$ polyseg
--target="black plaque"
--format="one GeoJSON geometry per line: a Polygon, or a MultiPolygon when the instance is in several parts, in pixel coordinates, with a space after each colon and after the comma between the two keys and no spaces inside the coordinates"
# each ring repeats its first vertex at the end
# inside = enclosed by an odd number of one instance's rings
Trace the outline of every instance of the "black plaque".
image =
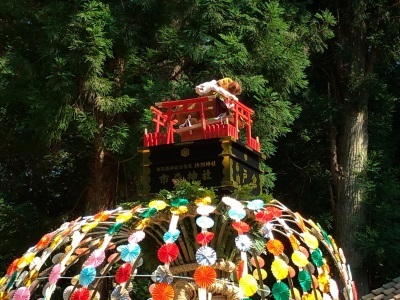
{"type": "Polygon", "coordinates": [[[189,181],[199,181],[202,186],[218,188],[231,188],[238,187],[245,184],[250,184],[254,185],[254,193],[258,194],[261,190],[260,176],[261,172],[260,167],[260,163],[262,158],[261,154],[229,138],[216,138],[175,144],[147,147],[139,149],[142,154],[142,179],[141,194],[153,194],[158,192],[162,189],[173,190],[173,179],[185,179],[189,181]]]}

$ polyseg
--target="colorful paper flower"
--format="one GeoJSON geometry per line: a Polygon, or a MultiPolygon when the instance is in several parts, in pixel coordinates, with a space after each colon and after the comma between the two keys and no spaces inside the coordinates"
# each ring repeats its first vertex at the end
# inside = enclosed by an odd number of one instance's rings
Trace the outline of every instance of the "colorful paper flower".
{"type": "Polygon", "coordinates": [[[318,240],[315,236],[308,232],[306,232],[302,233],[302,234],[304,242],[310,249],[314,249],[318,248],[319,244],[318,240]]]}
{"type": "Polygon", "coordinates": [[[185,206],[189,203],[187,199],[183,198],[174,198],[171,202],[171,206],[175,207],[184,206],[185,206]]]}
{"type": "Polygon", "coordinates": [[[200,215],[207,216],[215,211],[215,207],[213,206],[207,205],[203,205],[198,207],[197,206],[196,212],[200,215]]]}
{"type": "Polygon", "coordinates": [[[282,254],[284,250],[284,246],[283,246],[282,242],[276,239],[272,239],[267,242],[266,247],[269,252],[275,256],[281,255],[282,254]]]}
{"type": "Polygon", "coordinates": [[[149,208],[142,213],[141,214],[140,216],[144,218],[148,218],[156,214],[157,213],[157,209],[154,207],[150,208],[149,208]]]}
{"type": "Polygon", "coordinates": [[[321,250],[317,248],[311,254],[311,258],[314,263],[317,267],[321,267],[324,264],[321,250]]]}
{"type": "Polygon", "coordinates": [[[232,227],[239,233],[237,234],[242,234],[246,233],[250,231],[250,227],[247,223],[240,221],[236,221],[232,223],[232,227]]]}
{"type": "Polygon", "coordinates": [[[173,229],[175,230],[165,232],[164,236],[163,234],[163,239],[165,243],[173,243],[179,238],[180,232],[178,229],[173,229]]]}
{"type": "Polygon", "coordinates": [[[254,199],[256,200],[253,200],[247,203],[247,208],[251,210],[259,210],[263,208],[264,207],[264,203],[263,201],[259,199],[254,199]]]}
{"type": "Polygon", "coordinates": [[[115,276],[115,280],[117,284],[121,284],[127,282],[131,276],[132,266],[130,263],[123,263],[117,270],[115,276]]]}
{"type": "Polygon", "coordinates": [[[42,250],[43,249],[48,245],[49,245],[51,238],[51,234],[49,233],[47,234],[45,234],[39,241],[36,245],[36,249],[38,250],[42,250]]]}
{"type": "Polygon", "coordinates": [[[267,272],[263,269],[254,269],[253,273],[253,277],[258,280],[259,280],[259,274],[261,275],[261,279],[263,280],[267,278],[267,272]]]}
{"type": "Polygon", "coordinates": [[[30,292],[29,288],[25,287],[19,287],[15,292],[12,299],[15,300],[29,300],[30,298],[30,292]]]}
{"type": "Polygon", "coordinates": [[[164,283],[171,284],[173,281],[173,276],[169,270],[165,266],[159,265],[152,275],[152,280],[155,282],[160,283],[164,283]]]}
{"type": "Polygon", "coordinates": [[[79,283],[83,286],[87,286],[93,282],[95,278],[96,274],[96,270],[94,267],[90,266],[83,268],[79,276],[79,283]]]}
{"type": "Polygon", "coordinates": [[[289,266],[286,263],[286,262],[281,259],[278,258],[274,260],[271,266],[271,271],[273,275],[277,280],[281,280],[285,279],[288,275],[289,266]]]}
{"type": "Polygon", "coordinates": [[[87,288],[83,287],[82,288],[76,289],[72,294],[70,299],[73,300],[88,300],[90,296],[90,292],[87,288]]]}
{"type": "Polygon", "coordinates": [[[173,300],[175,295],[175,291],[174,291],[173,287],[165,283],[157,283],[159,284],[155,284],[155,285],[152,292],[152,299],[155,300],[173,300]]]}
{"type": "Polygon", "coordinates": [[[111,213],[107,211],[102,211],[104,212],[96,213],[98,214],[94,215],[94,219],[101,222],[106,221],[111,215],[111,213]]]}
{"type": "Polygon", "coordinates": [[[113,291],[111,294],[111,299],[114,300],[131,300],[131,298],[129,296],[129,292],[124,288],[120,286],[117,286],[113,291]]]}
{"type": "Polygon", "coordinates": [[[196,241],[203,246],[205,246],[213,239],[214,235],[214,233],[212,232],[207,231],[203,232],[200,232],[196,237],[196,241]]]}
{"type": "Polygon", "coordinates": [[[205,216],[201,216],[196,219],[196,223],[199,227],[207,229],[213,227],[214,225],[214,220],[209,217],[205,216]]]}
{"type": "Polygon", "coordinates": [[[250,262],[252,266],[257,267],[257,265],[256,260],[258,263],[258,267],[263,268],[265,264],[265,262],[263,258],[259,256],[253,256],[252,258],[251,256],[250,262]]]}
{"type": "Polygon", "coordinates": [[[105,254],[104,250],[100,249],[95,249],[90,255],[83,265],[87,266],[91,266],[96,267],[102,264],[105,258],[105,254]]]}
{"type": "Polygon", "coordinates": [[[196,199],[195,201],[195,205],[198,206],[207,205],[211,204],[212,201],[211,197],[207,196],[205,197],[196,199]]]}
{"type": "Polygon", "coordinates": [[[298,250],[296,250],[292,253],[291,257],[293,262],[296,266],[301,268],[305,267],[308,263],[308,260],[305,254],[298,250]]]}
{"type": "Polygon", "coordinates": [[[200,247],[196,252],[196,260],[199,265],[211,266],[214,265],[217,259],[217,257],[216,253],[213,248],[207,247],[200,247]]]}
{"type": "Polygon", "coordinates": [[[121,252],[121,259],[126,262],[134,262],[140,254],[141,250],[140,246],[137,244],[129,244],[127,245],[120,246],[116,249],[121,252]]]}
{"type": "Polygon", "coordinates": [[[129,244],[130,243],[138,243],[142,241],[145,237],[145,232],[141,230],[138,231],[134,232],[128,237],[129,244]]]}
{"type": "Polygon", "coordinates": [[[154,200],[150,202],[148,206],[151,208],[155,208],[159,211],[165,209],[167,204],[166,203],[165,201],[161,200],[154,200]]]}
{"type": "Polygon", "coordinates": [[[159,249],[157,254],[160,261],[164,263],[169,263],[173,261],[178,257],[179,253],[179,249],[177,245],[173,243],[168,243],[163,245],[159,248],[159,249]]]}
{"type": "Polygon", "coordinates": [[[228,206],[232,207],[243,208],[243,204],[237,200],[233,198],[226,196],[225,197],[221,197],[223,198],[221,199],[223,203],[224,203],[228,206]]]}
{"type": "Polygon", "coordinates": [[[235,244],[237,248],[241,251],[246,251],[250,250],[252,243],[251,239],[246,235],[240,235],[235,238],[235,244]]]}
{"type": "Polygon", "coordinates": [[[281,282],[277,282],[273,285],[272,289],[272,293],[275,299],[276,300],[289,300],[290,294],[289,288],[285,283],[281,282]]]}
{"type": "Polygon", "coordinates": [[[239,287],[243,293],[244,296],[251,296],[256,293],[258,288],[256,279],[251,275],[249,274],[245,274],[239,281],[239,287]]]}
{"type": "Polygon", "coordinates": [[[232,207],[232,208],[228,210],[228,214],[231,219],[235,220],[239,220],[243,219],[246,215],[246,211],[241,207],[232,207]]]}
{"type": "Polygon", "coordinates": [[[303,270],[300,270],[298,274],[298,280],[300,285],[303,290],[304,291],[308,291],[311,289],[312,279],[310,275],[307,271],[303,270]]]}
{"type": "Polygon", "coordinates": [[[50,271],[49,282],[51,284],[55,284],[61,276],[62,268],[61,264],[58,263],[53,267],[51,273],[50,271]]]}
{"type": "Polygon", "coordinates": [[[197,284],[199,286],[203,288],[206,288],[215,283],[217,274],[216,273],[216,272],[212,267],[208,266],[199,266],[195,271],[193,276],[194,280],[197,284]]]}
{"type": "Polygon", "coordinates": [[[118,223],[122,223],[126,222],[132,218],[133,216],[132,212],[128,211],[122,213],[116,217],[116,222],[118,223]]]}
{"type": "Polygon", "coordinates": [[[114,235],[116,233],[122,228],[123,224],[124,223],[113,223],[115,224],[111,225],[107,231],[108,234],[110,235],[114,235]]]}

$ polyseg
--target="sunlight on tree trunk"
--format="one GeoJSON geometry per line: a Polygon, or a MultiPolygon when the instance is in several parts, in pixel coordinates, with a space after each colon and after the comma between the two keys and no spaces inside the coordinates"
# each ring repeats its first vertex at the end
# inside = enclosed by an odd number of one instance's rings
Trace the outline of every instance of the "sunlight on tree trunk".
{"type": "Polygon", "coordinates": [[[354,234],[358,228],[363,227],[366,221],[365,216],[365,211],[362,203],[364,195],[362,183],[366,166],[368,146],[368,133],[367,129],[368,117],[367,109],[348,113],[344,120],[342,132],[340,139],[339,160],[340,174],[337,189],[337,201],[335,207],[335,236],[339,245],[342,247],[353,270],[352,271],[358,285],[359,295],[363,295],[368,293],[367,280],[367,276],[362,266],[362,255],[357,250],[355,246],[355,238],[354,234]]]}

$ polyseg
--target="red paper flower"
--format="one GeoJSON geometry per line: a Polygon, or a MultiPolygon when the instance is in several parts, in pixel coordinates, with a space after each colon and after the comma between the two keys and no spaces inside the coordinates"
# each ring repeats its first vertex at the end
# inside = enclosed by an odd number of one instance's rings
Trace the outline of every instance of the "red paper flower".
{"type": "Polygon", "coordinates": [[[179,249],[177,245],[173,243],[168,243],[163,245],[162,245],[158,251],[158,257],[161,262],[165,263],[169,263],[173,261],[178,257],[179,253],[179,249]]]}
{"type": "Polygon", "coordinates": [[[18,266],[19,258],[18,258],[14,260],[9,266],[6,273],[9,277],[10,276],[18,269],[18,266]]]}
{"type": "Polygon", "coordinates": [[[125,263],[119,267],[116,273],[115,277],[115,281],[119,284],[120,284],[124,283],[128,281],[130,277],[132,269],[132,265],[129,263],[125,263]]]}
{"type": "Polygon", "coordinates": [[[267,213],[269,213],[273,215],[273,217],[280,217],[282,215],[282,211],[275,207],[271,206],[270,206],[266,208],[267,213]]]}
{"type": "Polygon", "coordinates": [[[37,250],[40,250],[44,248],[50,243],[51,235],[49,232],[48,234],[44,235],[39,241],[36,245],[37,250]]]}
{"type": "Polygon", "coordinates": [[[76,289],[71,296],[70,300],[88,300],[90,296],[90,293],[88,289],[83,287],[82,288],[76,289]]]}
{"type": "Polygon", "coordinates": [[[165,283],[158,283],[157,285],[156,283],[152,291],[152,299],[155,300],[173,300],[175,295],[175,291],[174,291],[173,287],[165,283]]]}
{"type": "Polygon", "coordinates": [[[213,239],[214,235],[214,233],[210,232],[206,231],[208,232],[203,232],[199,233],[196,237],[196,241],[203,246],[205,246],[213,239]]]}
{"type": "Polygon", "coordinates": [[[246,223],[241,221],[237,221],[232,223],[232,227],[237,231],[239,235],[246,233],[250,231],[250,226],[246,223]]]}
{"type": "Polygon", "coordinates": [[[263,223],[265,223],[271,221],[273,219],[273,215],[264,210],[257,212],[255,215],[257,221],[263,223]]]}
{"type": "Polygon", "coordinates": [[[239,281],[241,277],[242,277],[244,268],[244,261],[242,260],[238,263],[237,272],[237,277],[239,281]]]}
{"type": "Polygon", "coordinates": [[[216,280],[216,276],[217,276],[216,272],[212,267],[208,266],[199,266],[194,273],[193,277],[195,282],[202,288],[206,288],[213,284],[216,280]]]}

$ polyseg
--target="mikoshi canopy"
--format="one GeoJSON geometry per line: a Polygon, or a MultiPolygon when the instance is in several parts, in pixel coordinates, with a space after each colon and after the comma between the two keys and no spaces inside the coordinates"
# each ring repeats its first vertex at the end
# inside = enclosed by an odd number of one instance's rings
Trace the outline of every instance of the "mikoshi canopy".
{"type": "Polygon", "coordinates": [[[342,296],[349,300],[358,299],[349,267],[342,251],[336,244],[333,238],[317,224],[292,211],[276,200],[266,203],[259,199],[248,201],[224,197],[219,201],[208,198],[192,201],[182,198],[173,198],[169,201],[159,199],[151,200],[148,206],[129,209],[117,208],[67,222],[56,230],[46,234],[20,257],[14,260],[0,279],[0,300],[45,300],[56,299],[61,291],[64,300],[77,299],[136,299],[131,282],[138,278],[147,278],[151,284],[147,299],[208,299],[211,294],[225,295],[226,299],[241,300],[258,293],[262,299],[269,295],[276,300],[303,299],[338,299],[342,296]],[[106,296],[99,288],[105,278],[115,282],[106,296]],[[145,257],[152,251],[143,251],[143,246],[154,248],[152,261],[145,257]],[[158,265],[153,272],[148,272],[148,266],[158,265]]]}

